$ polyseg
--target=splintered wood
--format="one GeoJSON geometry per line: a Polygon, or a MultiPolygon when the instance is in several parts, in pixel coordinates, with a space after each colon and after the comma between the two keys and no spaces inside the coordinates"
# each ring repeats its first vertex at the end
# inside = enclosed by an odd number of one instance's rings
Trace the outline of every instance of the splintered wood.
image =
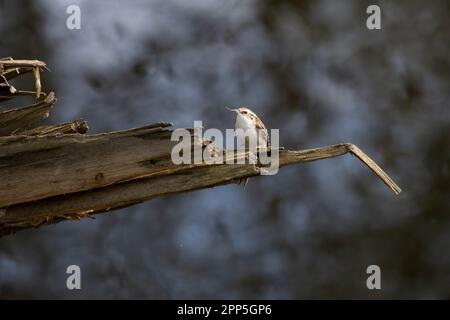
{"type": "Polygon", "coordinates": [[[12,99],[16,96],[25,96],[34,95],[38,99],[41,95],[41,80],[40,71],[47,68],[44,62],[37,60],[14,60],[9,57],[0,59],[0,101],[12,99]],[[12,86],[9,81],[17,77],[30,72],[33,73],[35,81],[35,91],[19,90],[12,86]]]}

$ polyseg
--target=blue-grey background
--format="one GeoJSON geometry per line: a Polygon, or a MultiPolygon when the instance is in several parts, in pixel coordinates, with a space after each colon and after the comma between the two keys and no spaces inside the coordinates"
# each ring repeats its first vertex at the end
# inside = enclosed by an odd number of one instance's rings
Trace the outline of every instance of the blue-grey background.
{"type": "Polygon", "coordinates": [[[0,298],[249,298],[450,298],[450,136],[449,1],[258,1],[254,0],[56,1],[0,1],[0,55],[45,60],[53,72],[43,75],[44,90],[54,90],[60,99],[49,120],[52,124],[83,117],[90,123],[91,133],[125,129],[163,120],[173,122],[176,127],[192,127],[194,120],[203,120],[205,127],[232,128],[234,118],[223,106],[247,105],[260,115],[269,128],[280,128],[281,146],[298,149],[352,141],[372,156],[405,190],[397,197],[351,155],[282,169],[277,176],[252,179],[247,189],[233,185],[163,198],[79,222],[64,222],[0,239],[0,298]],[[366,287],[366,267],[372,263],[382,267],[382,291],[369,291],[366,287]],[[77,263],[82,269],[82,291],[66,290],[66,266],[77,263]],[[382,11],[382,30],[372,32],[366,28],[367,5],[379,4],[382,11]],[[81,5],[82,30],[72,31],[65,27],[67,5],[81,5]]]}

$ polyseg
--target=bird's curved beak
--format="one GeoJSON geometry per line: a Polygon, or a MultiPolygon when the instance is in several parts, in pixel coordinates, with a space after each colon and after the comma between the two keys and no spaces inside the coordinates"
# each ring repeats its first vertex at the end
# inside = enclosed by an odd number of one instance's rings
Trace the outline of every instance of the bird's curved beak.
{"type": "Polygon", "coordinates": [[[236,109],[231,109],[227,107],[224,107],[228,110],[234,112],[238,112],[238,110],[236,109]]]}

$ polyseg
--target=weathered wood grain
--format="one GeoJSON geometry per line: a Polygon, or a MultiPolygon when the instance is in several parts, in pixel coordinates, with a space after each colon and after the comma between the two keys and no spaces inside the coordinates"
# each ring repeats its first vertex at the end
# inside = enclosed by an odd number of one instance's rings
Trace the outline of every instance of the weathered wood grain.
{"type": "Polygon", "coordinates": [[[13,134],[14,132],[21,131],[34,128],[39,125],[39,122],[48,117],[50,111],[56,102],[57,100],[53,92],[51,92],[45,99],[29,106],[0,112],[0,136],[7,136],[13,134]]]}
{"type": "Polygon", "coordinates": [[[163,128],[171,124],[158,124],[141,128],[118,132],[88,136],[82,135],[43,136],[12,136],[0,138],[0,207],[36,200],[62,194],[78,192],[102,187],[140,177],[156,174],[167,169],[167,162],[170,162],[170,154],[173,147],[176,143],[170,140],[171,132],[163,128]]]}
{"type": "Polygon", "coordinates": [[[140,179],[106,187],[74,194],[63,195],[39,201],[12,206],[3,209],[3,214],[0,214],[0,236],[12,233],[22,229],[32,228],[65,220],[76,220],[100,213],[124,207],[163,196],[237,182],[239,178],[259,174],[259,169],[253,165],[198,165],[194,165],[170,174],[140,179]]]}
{"type": "MultiPolygon", "coordinates": [[[[23,229],[32,228],[65,220],[81,219],[96,214],[128,206],[152,199],[176,193],[185,192],[237,182],[243,178],[260,175],[260,169],[259,165],[246,164],[242,165],[234,164],[209,165],[204,163],[197,165],[185,165],[177,166],[173,165],[169,158],[161,159],[159,165],[165,170],[160,170],[159,174],[145,175],[123,182],[81,192],[66,194],[62,194],[32,202],[11,205],[0,210],[0,235],[6,235],[23,229]]],[[[319,148],[295,151],[287,150],[281,150],[279,156],[280,166],[309,162],[351,153],[355,155],[372,170],[396,193],[400,193],[400,188],[366,155],[353,144],[346,143],[319,148]]],[[[249,159],[248,154],[227,152],[225,157],[242,157],[249,159]]]]}

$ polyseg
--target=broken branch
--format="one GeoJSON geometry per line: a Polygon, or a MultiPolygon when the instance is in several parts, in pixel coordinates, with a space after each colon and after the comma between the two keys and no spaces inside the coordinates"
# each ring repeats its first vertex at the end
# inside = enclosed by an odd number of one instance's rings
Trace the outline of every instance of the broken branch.
{"type": "MultiPolygon", "coordinates": [[[[168,130],[164,130],[158,125],[107,134],[88,136],[67,135],[56,139],[49,137],[17,137],[17,141],[9,137],[0,139],[0,149],[5,151],[0,160],[0,170],[7,179],[8,188],[1,187],[0,191],[3,214],[0,218],[0,234],[8,234],[23,229],[66,220],[77,219],[127,206],[159,197],[237,182],[239,179],[260,175],[260,169],[257,165],[249,164],[210,164],[174,165],[170,159],[170,150],[173,145],[168,138],[172,132],[168,130]],[[49,153],[49,157],[43,157],[39,149],[49,153]],[[21,149],[15,142],[29,145],[21,149]],[[20,154],[21,158],[14,158],[14,154],[20,154]]],[[[396,193],[400,193],[400,188],[366,155],[354,145],[347,143],[313,149],[295,151],[281,150],[279,156],[280,166],[309,162],[350,153],[354,154],[373,171],[396,193]]]]}
{"type": "Polygon", "coordinates": [[[34,128],[41,121],[49,116],[49,113],[53,106],[57,102],[55,95],[51,92],[45,99],[32,105],[25,107],[10,110],[6,111],[0,112],[0,136],[6,136],[11,134],[16,131],[34,128]]]}

